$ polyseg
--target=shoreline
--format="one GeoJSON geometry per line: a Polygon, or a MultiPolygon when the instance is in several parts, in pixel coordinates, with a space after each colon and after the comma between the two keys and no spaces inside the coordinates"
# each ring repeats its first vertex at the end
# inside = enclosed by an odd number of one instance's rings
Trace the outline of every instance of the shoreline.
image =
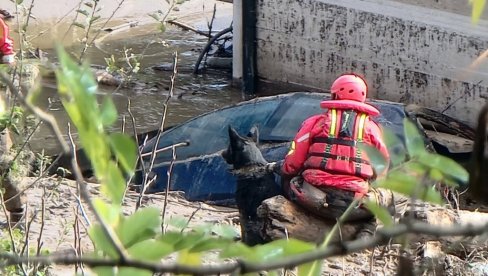
{"type": "MultiPolygon", "coordinates": [[[[27,28],[27,36],[33,46],[42,49],[52,49],[56,41],[61,41],[65,47],[81,43],[85,30],[72,25],[77,14],[76,10],[80,2],[76,0],[70,0],[59,3],[47,0],[36,0],[32,10],[32,16],[29,20],[29,24],[27,28]]],[[[102,19],[93,24],[92,36],[101,29],[112,28],[117,28],[117,35],[129,36],[143,34],[156,34],[160,31],[157,20],[150,16],[160,10],[163,14],[171,7],[166,1],[152,0],[122,0],[121,4],[115,0],[108,0],[103,2],[100,11],[95,14],[102,19]]],[[[188,0],[172,9],[167,19],[175,19],[203,31],[207,30],[207,21],[211,20],[215,4],[216,12],[213,24],[213,30],[219,30],[227,27],[232,23],[233,4],[214,0],[188,0]]],[[[13,2],[5,0],[0,0],[1,7],[5,9],[16,17],[9,22],[11,36],[15,42],[19,41],[19,25],[23,24],[22,19],[19,15],[23,11],[17,10],[13,2]]],[[[22,4],[26,9],[30,8],[31,0],[22,4]]],[[[82,22],[83,18],[78,15],[78,22],[82,22]]],[[[112,33],[102,31],[100,35],[112,33]]],[[[20,47],[15,45],[16,50],[20,47]]],[[[90,9],[85,6],[87,11],[90,9]]]]}

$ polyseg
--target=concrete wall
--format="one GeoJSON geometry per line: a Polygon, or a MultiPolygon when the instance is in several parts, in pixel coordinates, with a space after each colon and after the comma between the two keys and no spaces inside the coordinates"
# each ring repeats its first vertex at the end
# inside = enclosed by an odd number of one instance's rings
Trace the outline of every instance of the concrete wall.
{"type": "MultiPolygon", "coordinates": [[[[455,13],[462,15],[470,16],[472,11],[471,6],[467,0],[394,0],[392,1],[408,4],[439,10],[455,13]]],[[[488,18],[488,8],[482,13],[482,18],[488,18]]]]}
{"type": "MultiPolygon", "coordinates": [[[[287,83],[298,83],[306,86],[327,90],[334,79],[343,72],[353,71],[364,74],[369,83],[371,97],[407,103],[416,103],[439,110],[452,105],[445,113],[474,124],[478,112],[488,97],[488,63],[483,61],[475,66],[471,65],[474,60],[488,48],[488,25],[482,23],[478,26],[471,25],[469,17],[460,15],[397,2],[376,0],[258,0],[257,37],[258,73],[260,78],[287,83]]],[[[414,0],[400,0],[414,2],[414,0]]]]}

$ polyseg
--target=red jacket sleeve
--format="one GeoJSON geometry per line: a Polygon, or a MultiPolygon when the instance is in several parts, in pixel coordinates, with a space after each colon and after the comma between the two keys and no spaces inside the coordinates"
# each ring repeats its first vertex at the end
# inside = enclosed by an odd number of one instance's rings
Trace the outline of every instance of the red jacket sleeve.
{"type": "Polygon", "coordinates": [[[9,33],[9,29],[6,23],[1,19],[0,20],[0,52],[4,55],[9,55],[14,54],[13,45],[13,40],[10,38],[9,33]]]}
{"type": "Polygon", "coordinates": [[[381,129],[374,121],[370,120],[369,121],[368,123],[367,134],[370,139],[372,145],[376,147],[378,150],[383,156],[387,162],[386,163],[386,167],[384,171],[380,172],[376,172],[379,176],[383,176],[387,173],[389,165],[390,159],[389,155],[388,150],[384,142],[382,133],[381,129]]]}
{"type": "Polygon", "coordinates": [[[299,174],[303,170],[303,166],[306,160],[310,144],[310,140],[311,132],[314,126],[319,119],[323,118],[323,115],[317,115],[312,117],[311,117],[304,121],[300,129],[296,135],[290,146],[289,151],[284,161],[282,168],[282,173],[285,175],[294,176],[299,174]]]}

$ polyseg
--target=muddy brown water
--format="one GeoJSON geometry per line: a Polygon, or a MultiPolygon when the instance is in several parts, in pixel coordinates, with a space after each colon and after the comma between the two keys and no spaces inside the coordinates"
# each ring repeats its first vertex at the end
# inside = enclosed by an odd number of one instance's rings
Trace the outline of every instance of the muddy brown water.
{"type": "MultiPolygon", "coordinates": [[[[120,88],[105,86],[99,86],[100,100],[106,95],[111,95],[119,113],[119,120],[109,131],[121,130],[125,118],[127,132],[132,134],[132,123],[127,110],[128,99],[131,103],[131,110],[136,120],[136,128],[139,133],[158,128],[164,109],[163,105],[169,94],[171,72],[167,71],[154,70],[153,66],[171,63],[175,50],[178,54],[178,73],[175,84],[174,95],[170,101],[165,125],[169,126],[183,122],[195,116],[242,100],[241,90],[231,85],[231,72],[223,70],[210,70],[207,74],[193,75],[192,70],[201,49],[206,45],[207,38],[172,27],[163,34],[159,33],[136,35],[126,33],[116,38],[99,42],[96,47],[91,48],[87,55],[91,64],[95,66],[106,66],[104,59],[113,54],[120,57],[125,49],[130,49],[134,54],[145,53],[141,61],[141,72],[134,76],[130,86],[120,88]]],[[[39,101],[39,105],[44,108],[49,108],[49,112],[55,116],[66,135],[69,120],[56,93],[56,86],[53,81],[45,80],[44,85],[43,96],[39,101]]],[[[45,149],[47,154],[55,154],[58,150],[58,145],[48,128],[44,126],[37,131],[31,144],[35,152],[45,149]]],[[[54,61],[56,55],[52,50],[47,50],[48,57],[54,61]]],[[[74,52],[79,51],[79,46],[69,49],[74,52]]]]}

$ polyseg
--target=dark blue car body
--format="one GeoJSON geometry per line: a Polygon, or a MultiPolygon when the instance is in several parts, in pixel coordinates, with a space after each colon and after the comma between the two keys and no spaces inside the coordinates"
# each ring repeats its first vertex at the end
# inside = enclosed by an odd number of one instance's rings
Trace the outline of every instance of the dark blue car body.
{"type": "MultiPolygon", "coordinates": [[[[236,187],[236,177],[230,172],[231,167],[227,164],[221,156],[222,150],[226,148],[228,143],[228,125],[232,126],[242,135],[247,135],[253,126],[257,126],[260,134],[260,147],[265,158],[271,162],[283,159],[287,152],[289,143],[294,137],[304,120],[310,116],[324,112],[319,103],[328,95],[321,93],[298,92],[268,97],[258,98],[204,114],[172,128],[164,132],[161,137],[157,148],[161,148],[189,140],[189,146],[176,148],[176,160],[173,164],[170,182],[170,190],[184,191],[185,197],[189,200],[206,201],[218,204],[232,204],[236,187]]],[[[381,110],[381,115],[372,118],[383,127],[392,130],[403,142],[403,119],[408,116],[405,110],[405,105],[386,101],[373,101],[369,103],[381,110]]],[[[168,182],[168,172],[172,158],[172,150],[158,153],[155,161],[155,165],[152,171],[157,177],[154,185],[148,188],[148,192],[160,192],[165,190],[168,182]]],[[[157,138],[153,138],[144,146],[143,153],[151,152],[157,138]]],[[[142,174],[140,170],[136,174],[136,182],[141,183],[142,174]]]]}

